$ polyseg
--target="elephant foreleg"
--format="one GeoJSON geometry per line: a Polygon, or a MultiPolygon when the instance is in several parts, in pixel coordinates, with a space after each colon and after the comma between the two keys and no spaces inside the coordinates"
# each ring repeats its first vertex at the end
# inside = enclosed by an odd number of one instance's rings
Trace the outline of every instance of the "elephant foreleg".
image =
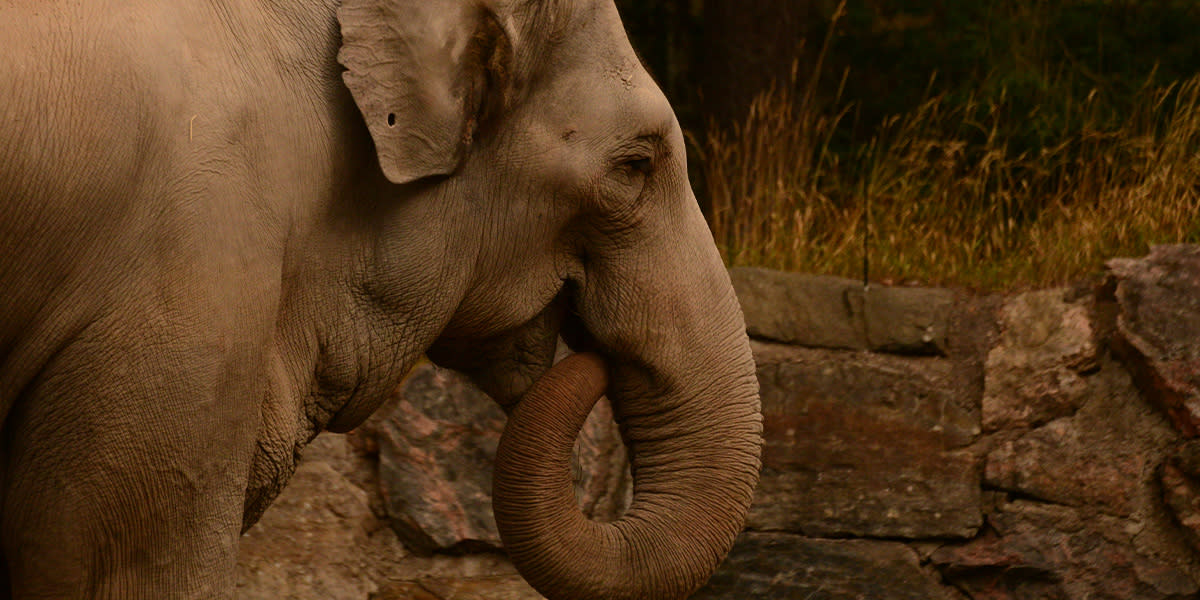
{"type": "Polygon", "coordinates": [[[229,598],[233,590],[247,476],[259,417],[257,405],[246,401],[256,390],[237,390],[228,382],[245,381],[223,370],[228,363],[244,369],[254,366],[243,357],[242,364],[195,352],[193,343],[183,348],[149,344],[108,351],[106,368],[68,368],[63,365],[96,364],[94,345],[84,343],[63,352],[28,396],[18,400],[5,425],[8,454],[0,536],[15,598],[229,598]],[[190,363],[180,360],[164,371],[162,357],[195,359],[190,363]]]}
{"type": "Polygon", "coordinates": [[[193,464],[170,463],[164,455],[138,440],[144,430],[120,435],[129,454],[115,455],[107,449],[118,442],[103,435],[107,442],[102,448],[37,427],[29,434],[38,438],[41,452],[25,454],[14,461],[3,517],[3,553],[8,557],[10,587],[18,598],[225,598],[232,591],[242,507],[241,490],[236,485],[216,486],[193,464]]]}

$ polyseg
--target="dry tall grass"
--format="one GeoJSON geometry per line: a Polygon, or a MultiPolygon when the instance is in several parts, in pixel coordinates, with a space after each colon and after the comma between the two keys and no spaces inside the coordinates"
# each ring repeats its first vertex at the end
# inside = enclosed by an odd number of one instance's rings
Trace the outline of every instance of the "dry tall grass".
{"type": "Polygon", "coordinates": [[[1075,108],[1083,125],[1056,145],[1034,152],[1014,153],[996,133],[1005,113],[997,107],[969,103],[952,105],[935,96],[912,112],[886,121],[863,156],[846,160],[830,150],[830,141],[847,112],[820,110],[813,105],[811,92],[797,92],[796,82],[762,93],[743,122],[727,131],[712,129],[702,143],[715,238],[728,264],[861,277],[866,233],[872,280],[909,281],[983,289],[1005,289],[1066,284],[1098,272],[1107,257],[1141,255],[1154,243],[1200,242],[1200,76],[1165,88],[1144,88],[1139,108],[1119,125],[1105,127],[1090,98],[1075,108]]]}

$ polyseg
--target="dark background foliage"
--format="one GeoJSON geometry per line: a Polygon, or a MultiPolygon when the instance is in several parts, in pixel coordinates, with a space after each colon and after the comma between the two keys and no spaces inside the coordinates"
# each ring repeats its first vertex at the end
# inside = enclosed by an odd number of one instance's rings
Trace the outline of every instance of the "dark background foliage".
{"type": "Polygon", "coordinates": [[[1143,255],[1152,244],[1200,241],[1200,0],[617,0],[636,48],[673,103],[690,142],[692,181],[726,262],[855,276],[868,254],[878,278],[992,288],[1062,284],[1094,273],[1107,257],[1143,255]]]}
{"type": "Polygon", "coordinates": [[[724,124],[743,118],[750,100],[773,81],[787,81],[794,61],[799,61],[798,86],[813,77],[824,38],[831,34],[828,55],[820,69],[819,96],[826,104],[852,104],[854,120],[838,140],[844,145],[865,141],[886,116],[907,112],[932,94],[946,94],[951,101],[998,105],[1015,116],[1003,133],[1022,149],[1049,143],[1073,127],[1068,106],[1090,99],[1113,120],[1121,118],[1144,86],[1188,78],[1200,67],[1200,1],[1183,0],[849,0],[835,32],[828,31],[838,0],[617,0],[635,45],[674,103],[685,126],[694,131],[705,127],[711,119],[724,124]]]}

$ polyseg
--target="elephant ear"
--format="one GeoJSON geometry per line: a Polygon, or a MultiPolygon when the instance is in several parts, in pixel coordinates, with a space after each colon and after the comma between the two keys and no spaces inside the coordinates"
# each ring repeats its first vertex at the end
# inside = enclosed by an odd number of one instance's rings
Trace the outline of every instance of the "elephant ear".
{"type": "Polygon", "coordinates": [[[478,2],[459,0],[345,0],[338,10],[343,42],[337,59],[347,69],[342,76],[369,128],[382,170],[389,180],[400,185],[426,177],[451,174],[458,168],[470,146],[487,105],[501,100],[511,49],[506,36],[495,15],[478,2]]]}

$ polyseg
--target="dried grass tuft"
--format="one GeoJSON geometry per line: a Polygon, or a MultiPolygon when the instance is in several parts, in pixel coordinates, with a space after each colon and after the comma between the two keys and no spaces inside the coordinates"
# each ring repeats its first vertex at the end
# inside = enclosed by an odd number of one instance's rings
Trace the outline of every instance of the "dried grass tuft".
{"type": "Polygon", "coordinates": [[[869,247],[872,279],[897,282],[910,281],[987,290],[1050,286],[1075,282],[1098,272],[1106,258],[1144,254],[1155,243],[1200,243],[1200,76],[1163,87],[1146,87],[1134,113],[1117,125],[1106,125],[1091,99],[1072,108],[1081,125],[1052,146],[1032,152],[1013,152],[998,133],[1004,110],[972,101],[952,105],[943,97],[933,96],[911,112],[886,120],[863,155],[847,159],[832,151],[830,144],[848,109],[822,111],[812,103],[813,81],[799,94],[794,75],[791,84],[767,90],[756,99],[743,122],[726,131],[713,128],[697,145],[702,149],[712,207],[711,226],[726,263],[857,277],[862,272],[864,213],[870,208],[869,247]]]}

